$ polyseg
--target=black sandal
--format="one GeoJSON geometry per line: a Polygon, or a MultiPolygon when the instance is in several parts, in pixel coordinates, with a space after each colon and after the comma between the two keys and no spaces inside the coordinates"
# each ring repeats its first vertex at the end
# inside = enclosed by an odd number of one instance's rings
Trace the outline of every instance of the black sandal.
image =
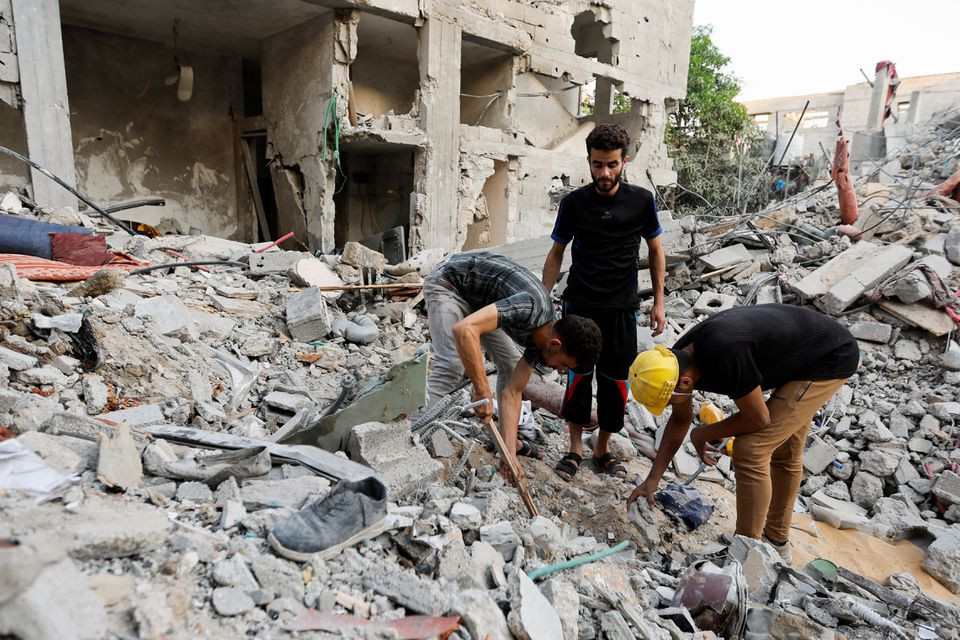
{"type": "Polygon", "coordinates": [[[625,466],[619,461],[614,458],[610,452],[609,452],[598,458],[593,456],[593,463],[597,471],[604,473],[617,478],[625,478],[627,474],[625,466]]]}
{"type": "Polygon", "coordinates": [[[521,439],[520,444],[520,448],[516,451],[516,455],[538,459],[542,459],[544,455],[536,444],[521,439]]]}
{"type": "Polygon", "coordinates": [[[555,468],[556,474],[567,482],[571,481],[579,470],[582,460],[582,456],[572,452],[569,452],[560,459],[555,468]]]}

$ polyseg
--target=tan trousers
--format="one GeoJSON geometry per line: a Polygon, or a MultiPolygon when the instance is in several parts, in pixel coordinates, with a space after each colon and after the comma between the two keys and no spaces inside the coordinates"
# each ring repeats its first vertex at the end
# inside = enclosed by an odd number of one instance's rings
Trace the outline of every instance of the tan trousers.
{"type": "Polygon", "coordinates": [[[763,533],[776,542],[788,541],[793,509],[803,474],[803,453],[808,427],[814,415],[845,384],[846,378],[817,381],[791,381],[775,389],[766,403],[770,417],[770,424],[761,430],[735,437],[733,451],[733,462],[735,467],[737,517],[736,534],[759,539],[763,533]]]}

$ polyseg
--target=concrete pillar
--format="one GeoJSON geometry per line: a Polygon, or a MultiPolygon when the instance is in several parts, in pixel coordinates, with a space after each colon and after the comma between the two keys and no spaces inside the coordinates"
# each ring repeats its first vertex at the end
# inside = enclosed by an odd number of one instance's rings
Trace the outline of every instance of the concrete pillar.
{"type": "Polygon", "coordinates": [[[428,142],[417,161],[417,211],[411,244],[414,247],[440,247],[452,250],[460,247],[467,229],[458,229],[458,187],[460,174],[459,159],[461,28],[451,20],[431,15],[420,29],[418,47],[420,70],[420,108],[421,126],[428,142]]]}
{"type": "Polygon", "coordinates": [[[907,123],[916,124],[919,117],[922,98],[922,93],[919,91],[913,91],[911,94],[906,121],[907,123]]]}
{"type": "Polygon", "coordinates": [[[889,87],[889,77],[887,68],[885,67],[876,73],[867,124],[867,130],[874,130],[882,128],[883,114],[887,95],[889,87]]]}
{"type": "MultiPolygon", "coordinates": [[[[76,176],[71,131],[58,0],[12,0],[27,147],[29,157],[72,186],[76,184],[76,176]]],[[[77,201],[70,193],[36,170],[30,169],[34,198],[40,206],[50,207],[77,206],[77,201]]]]}
{"type": "Polygon", "coordinates": [[[611,81],[602,77],[596,77],[594,116],[602,116],[611,114],[613,110],[613,85],[611,81]]]}

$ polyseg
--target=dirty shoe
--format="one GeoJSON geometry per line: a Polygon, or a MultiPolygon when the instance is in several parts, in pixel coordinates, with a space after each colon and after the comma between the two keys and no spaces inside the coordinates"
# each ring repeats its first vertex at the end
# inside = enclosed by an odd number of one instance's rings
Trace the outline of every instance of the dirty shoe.
{"type": "Polygon", "coordinates": [[[771,545],[778,553],[783,563],[788,566],[792,564],[792,545],[789,540],[782,543],[775,542],[770,539],[764,534],[762,537],[763,541],[771,545]]]}
{"type": "Polygon", "coordinates": [[[308,505],[275,527],[268,537],[269,544],[279,554],[293,560],[308,561],[316,554],[323,560],[333,557],[345,548],[380,534],[385,529],[386,502],[387,494],[385,486],[376,478],[370,477],[360,481],[339,481],[326,496],[308,505]]]}

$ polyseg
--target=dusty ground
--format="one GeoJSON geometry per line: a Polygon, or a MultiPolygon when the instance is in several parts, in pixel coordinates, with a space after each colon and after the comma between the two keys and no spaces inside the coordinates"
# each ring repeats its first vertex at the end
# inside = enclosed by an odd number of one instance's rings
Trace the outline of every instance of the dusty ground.
{"type": "MultiPolygon", "coordinates": [[[[590,535],[611,545],[628,538],[640,557],[654,558],[627,517],[626,500],[634,486],[633,482],[646,476],[651,464],[643,457],[627,462],[628,478],[622,481],[594,471],[589,459],[590,449],[585,447],[585,460],[574,480],[568,483],[554,473],[554,466],[567,449],[567,434],[548,434],[543,460],[520,458],[526,472],[527,485],[541,513],[554,515],[571,528],[571,535],[590,535]],[[567,491],[572,487],[582,490],[584,496],[579,499],[571,498],[567,491]]],[[[801,568],[816,557],[825,558],[882,584],[890,574],[907,571],[912,574],[927,595],[960,604],[960,600],[922,569],[923,551],[906,540],[895,545],[855,530],[838,530],[824,523],[816,522],[807,514],[797,514],[793,523],[794,567],[801,568]]],[[[675,550],[688,554],[707,552],[717,545],[721,534],[733,534],[736,521],[735,494],[718,483],[699,481],[696,486],[707,501],[715,506],[715,512],[708,522],[692,533],[668,523],[661,530],[664,539],[660,551],[669,554],[675,550]]],[[[478,447],[474,450],[484,465],[495,466],[494,456],[478,447]]],[[[673,478],[668,472],[663,484],[673,478]]]]}

